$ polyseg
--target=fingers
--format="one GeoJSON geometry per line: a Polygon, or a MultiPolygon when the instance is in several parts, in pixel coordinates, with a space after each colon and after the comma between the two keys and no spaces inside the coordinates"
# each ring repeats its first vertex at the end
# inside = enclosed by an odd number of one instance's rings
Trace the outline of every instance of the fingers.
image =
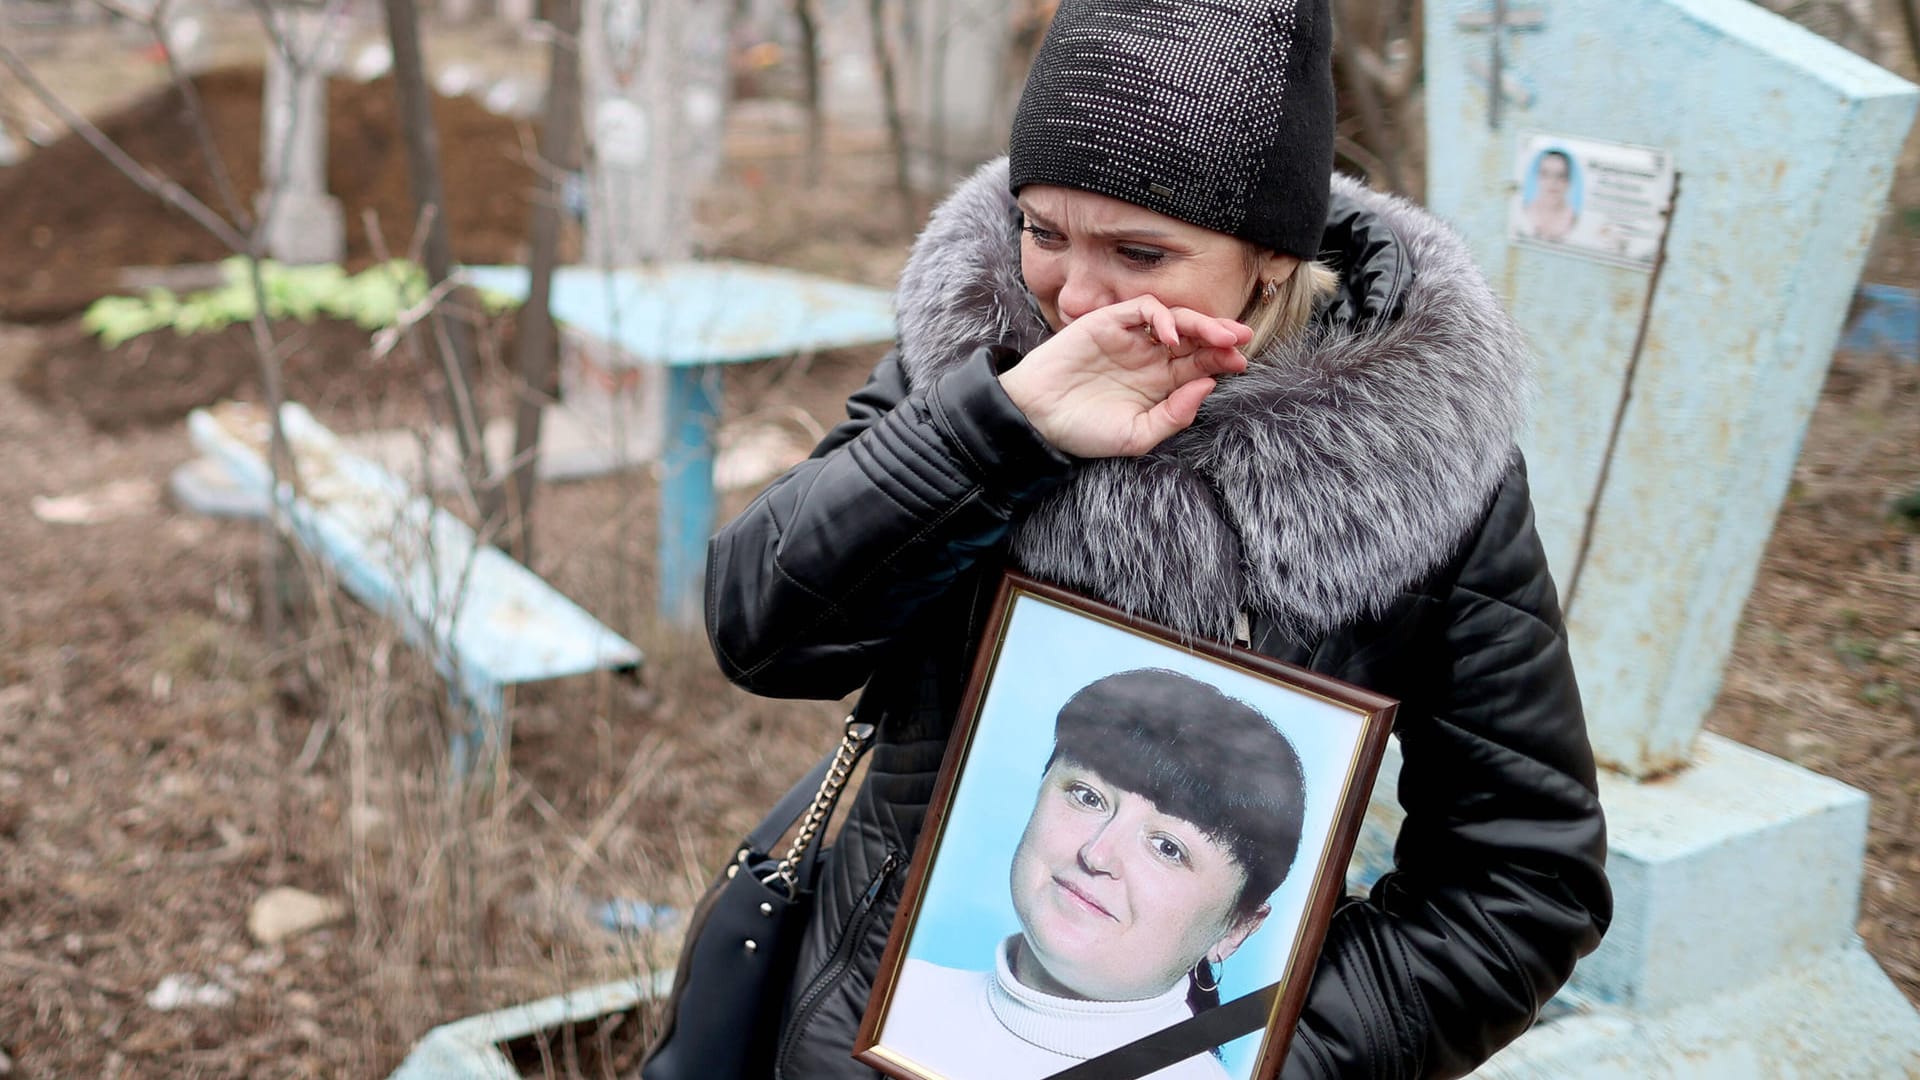
{"type": "Polygon", "coordinates": [[[1148,341],[1166,348],[1170,356],[1178,358],[1189,351],[1205,348],[1233,349],[1251,342],[1252,330],[1235,320],[1206,315],[1193,309],[1182,307],[1169,308],[1150,295],[1132,301],[1133,310],[1123,317],[1131,319],[1129,324],[1141,330],[1148,341]]]}
{"type": "Polygon", "coordinates": [[[1169,310],[1169,314],[1177,329],[1192,343],[1216,347],[1235,347],[1247,344],[1251,340],[1252,330],[1235,320],[1208,316],[1189,308],[1177,307],[1169,310]]]}
{"type": "Polygon", "coordinates": [[[1215,379],[1201,378],[1184,383],[1165,399],[1145,414],[1145,442],[1134,453],[1146,453],[1161,442],[1191,425],[1197,416],[1201,404],[1216,386],[1215,379]]]}
{"type": "Polygon", "coordinates": [[[1155,315],[1152,324],[1159,342],[1172,351],[1181,348],[1181,337],[1178,323],[1173,312],[1162,305],[1155,315]]]}
{"type": "Polygon", "coordinates": [[[1198,379],[1224,375],[1237,374],[1247,369],[1248,360],[1237,347],[1204,347],[1184,356],[1169,357],[1172,365],[1171,378],[1183,383],[1198,379]]]}
{"type": "Polygon", "coordinates": [[[1174,312],[1151,295],[1143,295],[1130,302],[1133,308],[1130,314],[1117,313],[1124,319],[1130,319],[1127,325],[1142,329],[1151,343],[1173,349],[1180,346],[1180,329],[1174,312]]]}
{"type": "Polygon", "coordinates": [[[1198,348],[1236,348],[1251,342],[1252,330],[1236,320],[1208,315],[1187,307],[1168,307],[1150,294],[1107,307],[1104,312],[1117,327],[1131,332],[1140,340],[1152,345],[1165,347],[1170,355],[1177,356],[1198,348]]]}

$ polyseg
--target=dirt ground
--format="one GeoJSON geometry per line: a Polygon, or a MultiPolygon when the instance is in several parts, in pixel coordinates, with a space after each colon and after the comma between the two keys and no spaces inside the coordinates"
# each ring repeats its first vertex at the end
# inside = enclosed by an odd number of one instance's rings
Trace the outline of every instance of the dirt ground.
{"type": "MultiPolygon", "coordinates": [[[[115,249],[100,222],[23,216],[8,193],[34,165],[0,173],[0,250],[18,251],[44,226],[45,279],[0,268],[0,310],[51,321],[0,323],[0,507],[0,666],[0,1056],[18,1076],[384,1076],[427,1029],[460,1016],[668,963],[673,922],[612,933],[594,910],[611,897],[685,909],[733,838],[827,745],[842,704],[754,700],[723,683],[699,638],[652,619],[653,489],[645,472],[546,488],[536,513],[536,570],[647,652],[643,676],[573,679],[517,696],[510,757],[483,782],[462,791],[448,782],[445,744],[457,725],[431,672],[381,624],[296,574],[277,639],[264,626],[259,530],[177,510],[164,493],[169,471],[192,456],[180,417],[191,406],[250,391],[251,361],[237,332],[187,340],[158,334],[103,351],[60,315],[100,281],[100,257],[131,264],[198,258],[137,192],[96,186],[93,204],[127,223],[115,249]],[[246,929],[255,898],[281,884],[348,901],[351,917],[269,948],[246,929]],[[101,518],[92,524],[53,524],[45,497],[85,495],[101,518]],[[167,985],[201,989],[205,1002],[162,1008],[167,985]]],[[[1859,931],[1877,960],[1920,999],[1920,507],[1904,518],[1890,508],[1920,483],[1920,366],[1845,354],[1835,361],[1742,626],[1711,728],[1870,791],[1874,807],[1859,931]]],[[[887,163],[849,148],[817,191],[798,182],[796,139],[758,136],[754,155],[738,155],[703,213],[710,250],[886,284],[904,259],[908,215],[885,197],[887,163]]],[[[350,326],[284,327],[293,393],[341,429],[424,415],[422,383],[398,352],[376,362],[350,326]]],[[[729,419],[801,413],[825,426],[877,356],[870,348],[743,366],[728,375],[729,419]]],[[[474,205],[471,258],[513,260],[525,217],[523,174],[503,166],[474,205]]],[[[1920,169],[1907,167],[1870,278],[1905,281],[1920,222],[1920,169]]],[[[446,148],[519,168],[515,125],[478,113],[446,148]]],[[[106,183],[95,164],[55,149],[34,197],[62,207],[62,188],[106,183]]],[[[97,114],[131,136],[169,123],[166,104],[129,98],[97,114]]],[[[398,164],[370,155],[357,182],[385,221],[398,164]]],[[[259,117],[236,104],[226,113],[237,164],[259,117]]],[[[227,72],[237,101],[258,77],[227,72]]],[[[356,131],[380,124],[372,97],[356,131]]],[[[155,137],[154,155],[181,149],[155,137]]]]}

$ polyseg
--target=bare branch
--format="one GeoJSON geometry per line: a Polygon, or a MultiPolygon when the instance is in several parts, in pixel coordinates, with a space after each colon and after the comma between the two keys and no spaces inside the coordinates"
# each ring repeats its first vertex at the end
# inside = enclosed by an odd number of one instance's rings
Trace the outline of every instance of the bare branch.
{"type": "Polygon", "coordinates": [[[5,66],[44,106],[138,186],[179,210],[210,232],[232,251],[243,254],[251,249],[248,240],[201,201],[172,179],[148,169],[125,153],[88,120],[69,107],[38,79],[16,53],[4,43],[0,43],[0,66],[5,66]]]}
{"type": "Polygon", "coordinates": [[[1344,157],[1367,173],[1371,177],[1386,176],[1387,168],[1380,158],[1350,137],[1343,135],[1336,135],[1335,148],[1337,155],[1344,157]]]}
{"type": "Polygon", "coordinates": [[[114,0],[90,0],[94,5],[109,14],[139,25],[146,26],[150,25],[149,17],[114,0]]]}
{"type": "Polygon", "coordinates": [[[896,65],[888,37],[886,0],[869,0],[871,46],[881,79],[886,124],[894,158],[896,187],[903,201],[903,214],[912,219],[911,189],[909,177],[907,140],[898,85],[896,65]]]}
{"type": "Polygon", "coordinates": [[[392,257],[376,212],[371,206],[362,207],[362,224],[368,234],[369,244],[377,260],[382,263],[389,263],[392,257]]]}
{"type": "Polygon", "coordinates": [[[116,0],[90,0],[93,5],[110,14],[146,28],[160,49],[168,69],[171,83],[181,95],[199,147],[227,215],[240,229],[251,232],[252,222],[238,197],[225,164],[218,154],[197,89],[181,67],[168,39],[167,28],[172,0],[159,0],[151,10],[143,13],[116,0]]]}
{"type": "Polygon", "coordinates": [[[424,251],[438,214],[438,205],[434,203],[427,203],[420,208],[414,228],[409,240],[407,259],[416,264],[422,263],[424,251]]]}
{"type": "Polygon", "coordinates": [[[253,6],[260,19],[263,30],[271,47],[288,63],[297,66],[298,60],[293,56],[284,32],[277,20],[276,12],[268,0],[252,0],[253,6]]]}
{"type": "Polygon", "coordinates": [[[804,74],[804,93],[807,116],[806,153],[805,162],[807,181],[810,186],[818,186],[823,161],[825,132],[822,96],[822,64],[818,36],[818,21],[812,0],[791,0],[799,34],[802,66],[804,74]]]}
{"type": "Polygon", "coordinates": [[[422,321],[430,317],[448,294],[460,284],[456,278],[448,278],[432,288],[422,300],[400,312],[391,326],[383,327],[375,333],[370,344],[370,356],[374,361],[382,360],[422,321]]]}
{"type": "MultiPolygon", "coordinates": [[[[534,173],[537,186],[535,198],[546,197],[543,189],[550,186],[557,187],[564,183],[572,176],[574,169],[567,163],[549,161],[538,147],[534,134],[527,125],[517,125],[516,134],[520,144],[520,152],[515,160],[525,165],[534,173]]],[[[561,205],[555,195],[553,205],[561,205]]]]}
{"type": "Polygon", "coordinates": [[[529,214],[529,292],[518,318],[513,451],[508,462],[506,491],[510,510],[518,524],[514,541],[515,555],[530,565],[533,559],[534,543],[532,512],[535,495],[535,472],[545,404],[553,378],[554,329],[550,311],[550,289],[558,247],[561,191],[576,153],[581,119],[580,57],[576,47],[582,6],[578,0],[553,0],[548,12],[557,30],[550,53],[548,82],[540,142],[535,154],[537,195],[529,214]]]}
{"type": "MultiPolygon", "coordinates": [[[[188,116],[201,152],[228,216],[243,230],[253,234],[253,222],[243,205],[224,162],[219,153],[197,88],[181,67],[167,37],[164,20],[171,0],[159,0],[149,28],[161,50],[173,84],[186,103],[188,116]]],[[[250,243],[248,253],[257,255],[250,243]]]]}
{"type": "Polygon", "coordinates": [[[1920,0],[1902,0],[1901,9],[1912,59],[1916,66],[1920,66],[1920,0]]]}

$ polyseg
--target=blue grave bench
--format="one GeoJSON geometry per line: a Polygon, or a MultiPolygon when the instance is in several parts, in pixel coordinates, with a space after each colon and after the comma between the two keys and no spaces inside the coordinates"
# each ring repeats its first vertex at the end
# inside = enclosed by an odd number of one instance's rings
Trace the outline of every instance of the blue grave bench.
{"type": "MultiPolygon", "coordinates": [[[[600,670],[634,670],[642,653],[521,564],[494,547],[478,543],[470,527],[411,490],[385,469],[347,451],[336,436],[297,404],[284,405],[281,417],[304,489],[298,495],[284,482],[276,494],[292,536],[334,570],[349,593],[396,624],[414,646],[428,653],[469,717],[468,726],[451,747],[456,772],[500,750],[505,731],[505,687],[600,670]]],[[[269,437],[265,410],[230,402],[191,413],[187,424],[194,447],[225,470],[238,488],[264,498],[271,484],[265,449],[269,437]]]]}

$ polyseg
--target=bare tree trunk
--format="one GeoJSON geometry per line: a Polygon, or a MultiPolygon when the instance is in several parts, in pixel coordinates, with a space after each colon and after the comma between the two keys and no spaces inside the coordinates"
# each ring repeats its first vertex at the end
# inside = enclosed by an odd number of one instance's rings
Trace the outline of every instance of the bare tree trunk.
{"type": "Polygon", "coordinates": [[[1901,5],[1911,58],[1916,67],[1920,69],[1920,0],[1903,0],[1901,5]]]}
{"type": "Polygon", "coordinates": [[[536,469],[544,406],[554,393],[555,328],[550,313],[551,280],[557,259],[563,182],[577,155],[576,144],[581,122],[581,84],[579,47],[581,0],[549,0],[549,16],[554,30],[544,119],[539,142],[538,191],[533,202],[530,225],[529,294],[519,316],[517,337],[519,397],[516,407],[513,467],[509,487],[510,508],[519,522],[514,541],[515,555],[530,566],[533,558],[532,508],[535,496],[536,469]]]}
{"type": "MultiPolygon", "coordinates": [[[[407,146],[412,193],[427,230],[422,255],[431,290],[438,288],[450,275],[451,267],[443,187],[439,169],[438,142],[420,47],[418,11],[414,0],[385,0],[401,124],[407,146]]],[[[467,481],[483,519],[482,534],[496,522],[500,491],[489,482],[479,415],[473,394],[475,358],[472,326],[464,319],[448,313],[445,305],[435,305],[429,321],[447,384],[449,402],[467,481]]]]}
{"type": "Polygon", "coordinates": [[[871,39],[876,63],[881,77],[883,102],[889,139],[894,159],[896,187],[903,201],[903,211],[911,228],[913,216],[907,141],[898,87],[896,69],[887,31],[886,0],[870,0],[869,11],[871,39]]]}
{"type": "Polygon", "coordinates": [[[1416,98],[1421,72],[1423,32],[1421,0],[1395,0],[1391,4],[1372,0],[1340,0],[1335,6],[1335,76],[1341,107],[1336,154],[1367,173],[1370,182],[1415,198],[1422,189],[1423,143],[1416,98]]]}
{"type": "MultiPolygon", "coordinates": [[[[1380,161],[1385,175],[1368,177],[1371,181],[1395,191],[1406,190],[1398,164],[1394,133],[1390,131],[1388,117],[1382,106],[1374,75],[1363,57],[1372,52],[1371,43],[1359,40],[1360,28],[1337,15],[1335,31],[1336,54],[1346,77],[1342,81],[1349,91],[1364,134],[1364,143],[1380,161]]],[[[1341,8],[1339,15],[1344,16],[1347,8],[1341,8]]]]}
{"type": "Polygon", "coordinates": [[[807,114],[807,134],[805,168],[809,186],[819,185],[825,151],[824,147],[825,131],[822,95],[822,76],[817,17],[814,8],[814,0],[793,0],[793,8],[800,35],[801,58],[804,76],[804,91],[807,114]]]}

